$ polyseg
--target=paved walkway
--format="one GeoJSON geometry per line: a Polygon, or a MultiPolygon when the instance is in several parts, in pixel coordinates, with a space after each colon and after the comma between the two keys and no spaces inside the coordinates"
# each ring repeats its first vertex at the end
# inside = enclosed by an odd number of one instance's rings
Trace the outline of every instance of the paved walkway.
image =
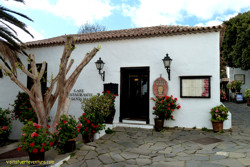
{"type": "Polygon", "coordinates": [[[115,128],[115,133],[103,136],[102,138],[86,145],[83,145],[68,162],[60,166],[63,167],[76,167],[80,166],[87,167],[120,167],[124,166],[128,167],[141,166],[159,167],[163,166],[174,167],[219,167],[228,166],[233,167],[250,166],[250,108],[244,104],[224,103],[230,110],[233,116],[233,124],[232,131],[228,131],[224,133],[219,133],[207,132],[199,130],[189,129],[169,129],[162,132],[156,132],[147,129],[129,128],[115,128]]]}

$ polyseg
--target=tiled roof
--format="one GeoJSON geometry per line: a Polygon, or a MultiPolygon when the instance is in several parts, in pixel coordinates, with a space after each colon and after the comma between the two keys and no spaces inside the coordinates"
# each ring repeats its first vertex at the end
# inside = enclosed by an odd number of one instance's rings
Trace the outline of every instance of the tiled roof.
{"type": "Polygon", "coordinates": [[[64,44],[65,37],[70,36],[72,36],[76,38],[76,43],[86,43],[99,41],[116,40],[128,39],[137,38],[146,38],[158,36],[170,36],[175,35],[190,34],[201,33],[222,31],[220,30],[224,28],[223,27],[222,25],[217,26],[205,27],[200,27],[178,26],[164,26],[160,25],[162,26],[147,27],[141,28],[127,29],[121,30],[105,31],[92,33],[82,34],[65,35],[47,39],[29,42],[25,43],[29,48],[38,47],[51,46],[56,45],[60,45],[64,44]]]}

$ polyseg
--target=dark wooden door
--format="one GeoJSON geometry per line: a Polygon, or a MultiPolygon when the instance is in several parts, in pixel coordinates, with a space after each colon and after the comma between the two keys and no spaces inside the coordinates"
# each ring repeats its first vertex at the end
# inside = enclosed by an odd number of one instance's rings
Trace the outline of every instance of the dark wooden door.
{"type": "Polygon", "coordinates": [[[122,119],[127,118],[125,119],[146,120],[147,123],[149,123],[149,67],[135,67],[133,68],[121,68],[121,95],[120,116],[120,122],[122,122],[122,119]]]}

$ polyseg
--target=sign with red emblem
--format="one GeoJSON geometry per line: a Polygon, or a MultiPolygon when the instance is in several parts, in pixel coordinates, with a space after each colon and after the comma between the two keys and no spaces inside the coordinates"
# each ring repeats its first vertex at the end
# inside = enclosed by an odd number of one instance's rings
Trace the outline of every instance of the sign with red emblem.
{"type": "Polygon", "coordinates": [[[154,81],[153,88],[153,92],[155,96],[160,97],[165,97],[163,96],[167,95],[168,90],[168,86],[167,82],[164,78],[160,77],[158,78],[154,81]]]}

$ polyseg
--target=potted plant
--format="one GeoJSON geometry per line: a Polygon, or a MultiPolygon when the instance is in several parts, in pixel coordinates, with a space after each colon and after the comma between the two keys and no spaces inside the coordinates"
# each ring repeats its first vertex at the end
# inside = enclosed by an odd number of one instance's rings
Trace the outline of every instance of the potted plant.
{"type": "Polygon", "coordinates": [[[94,112],[96,116],[105,118],[104,119],[105,123],[113,123],[113,119],[115,114],[115,107],[114,103],[115,101],[116,95],[110,93],[110,91],[106,91],[108,92],[103,92],[103,95],[98,94],[94,96],[93,96],[89,99],[82,101],[82,108],[86,114],[88,113],[92,113],[94,112]]]}
{"type": "Polygon", "coordinates": [[[60,122],[55,124],[56,128],[55,135],[55,137],[58,143],[57,145],[57,149],[59,153],[65,153],[74,151],[76,148],[76,139],[78,135],[79,131],[79,127],[77,122],[73,116],[69,115],[62,115],[60,118],[60,122]]]}
{"type": "Polygon", "coordinates": [[[247,105],[250,106],[250,89],[246,89],[244,93],[244,97],[247,101],[247,105]]]}
{"type": "Polygon", "coordinates": [[[211,120],[213,128],[213,131],[216,132],[223,131],[223,124],[224,120],[227,120],[228,118],[228,110],[225,106],[221,105],[220,105],[218,106],[217,106],[211,109],[211,120]]]}
{"type": "Polygon", "coordinates": [[[174,120],[174,118],[172,114],[175,110],[175,109],[179,109],[181,107],[178,103],[177,105],[177,98],[173,98],[172,94],[171,96],[166,96],[162,97],[150,98],[155,102],[155,106],[153,108],[154,111],[153,114],[156,115],[155,122],[155,127],[154,127],[156,131],[161,131],[163,129],[164,121],[164,120],[168,120],[170,119],[174,120]]]}
{"type": "Polygon", "coordinates": [[[16,149],[19,151],[26,151],[28,152],[30,161],[34,161],[38,160],[40,161],[44,161],[44,155],[46,151],[50,150],[53,145],[54,141],[54,139],[48,128],[50,127],[48,124],[48,127],[43,127],[38,124],[31,121],[28,121],[26,125],[22,128],[22,135],[20,141],[19,147],[16,149]]]}
{"type": "Polygon", "coordinates": [[[104,122],[107,123],[112,124],[113,122],[113,121],[115,114],[115,100],[117,96],[118,95],[112,94],[108,89],[105,93],[105,91],[102,92],[105,100],[105,103],[108,104],[108,110],[103,110],[104,118],[104,122]]]}
{"type": "Polygon", "coordinates": [[[80,127],[80,133],[82,134],[82,138],[84,143],[92,142],[94,139],[94,134],[99,132],[100,130],[104,129],[105,125],[102,123],[104,122],[103,117],[96,117],[95,113],[94,112],[92,113],[83,113],[82,116],[79,117],[79,121],[81,126],[80,127]]]}
{"type": "Polygon", "coordinates": [[[226,94],[227,93],[223,90],[220,90],[220,99],[222,102],[227,101],[226,94]]]}
{"type": "Polygon", "coordinates": [[[241,81],[234,80],[232,81],[231,82],[227,84],[227,88],[231,89],[231,90],[233,94],[236,90],[236,92],[240,92],[241,87],[242,83],[241,81]]]}
{"type": "Polygon", "coordinates": [[[8,139],[8,137],[11,131],[11,118],[9,117],[10,111],[7,109],[3,110],[5,109],[0,108],[0,146],[3,146],[8,139]]]}

